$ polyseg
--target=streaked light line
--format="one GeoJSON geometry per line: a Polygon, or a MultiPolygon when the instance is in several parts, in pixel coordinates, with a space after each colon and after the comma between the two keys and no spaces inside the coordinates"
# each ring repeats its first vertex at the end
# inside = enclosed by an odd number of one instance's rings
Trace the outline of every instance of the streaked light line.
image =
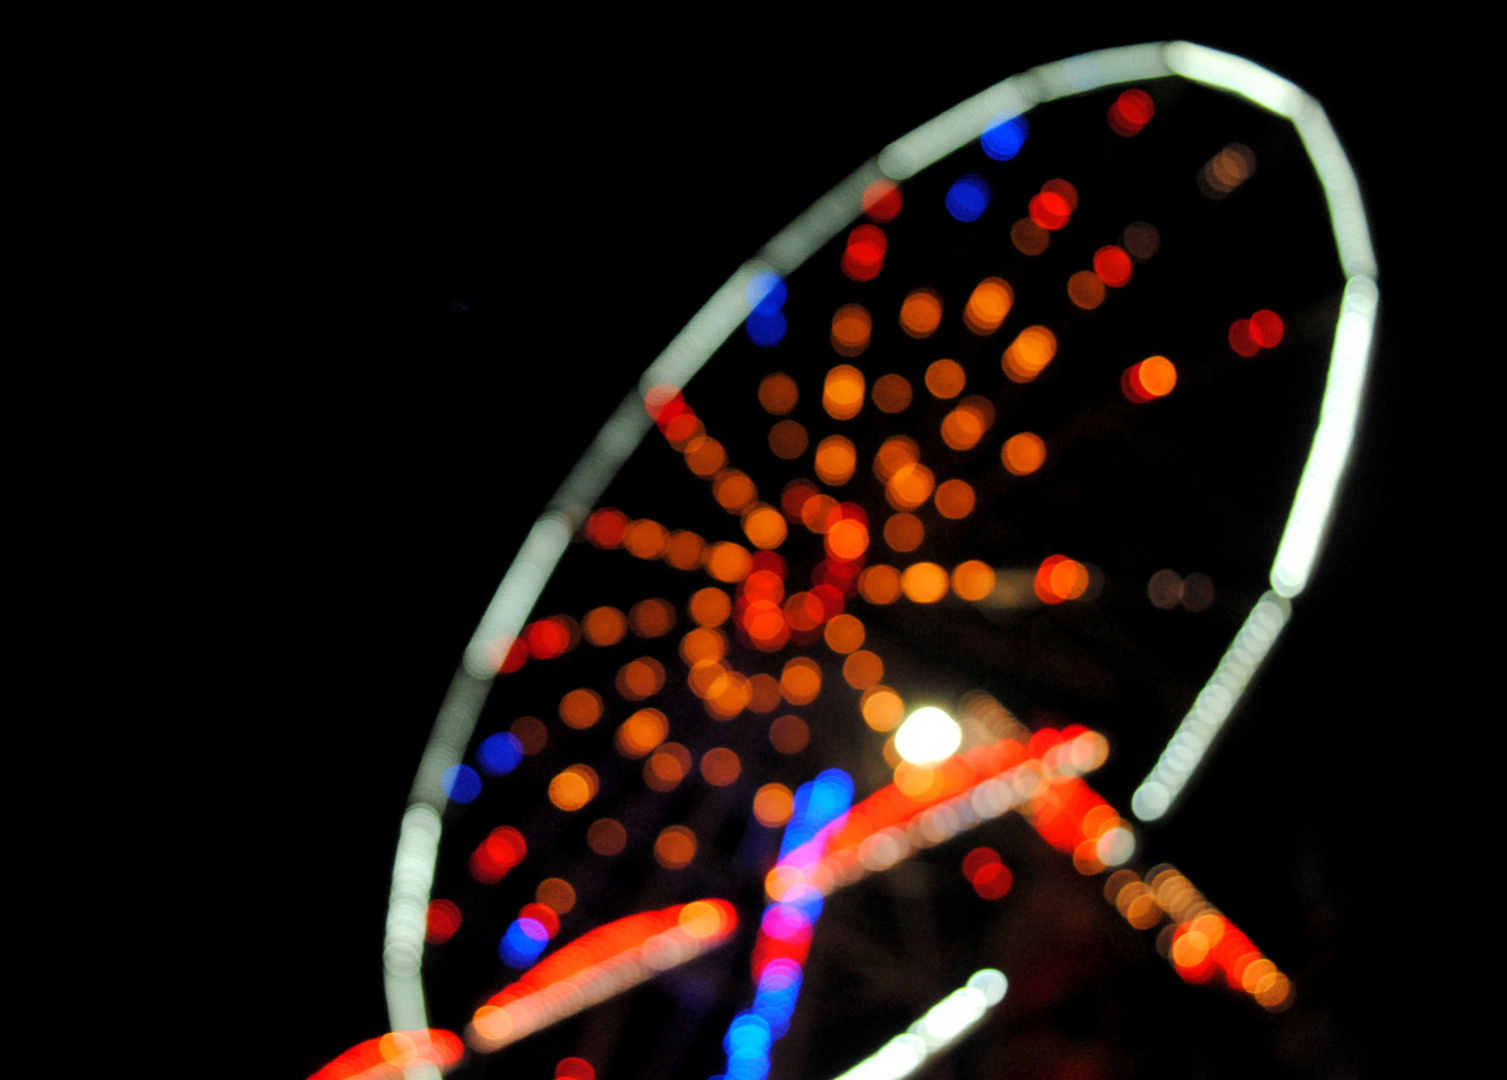
{"type": "Polygon", "coordinates": [[[1141,821],[1152,821],[1164,816],[1188,782],[1271,648],[1291,614],[1290,603],[1277,593],[1267,592],[1258,600],[1187,715],[1180,724],[1151,772],[1144,778],[1132,797],[1132,811],[1141,821]]]}
{"type": "Polygon", "coordinates": [[[1004,996],[1008,987],[1008,979],[996,969],[985,968],[972,975],[964,986],[940,1001],[905,1032],[893,1038],[878,1051],[835,1079],[838,1080],[899,1080],[916,1072],[927,1059],[953,1045],[973,1029],[1004,996]]]}
{"type": "Polygon", "coordinates": [[[1347,284],[1341,306],[1319,422],[1271,572],[1272,589],[1282,597],[1293,598],[1306,586],[1332,515],[1337,493],[1353,445],[1367,373],[1377,311],[1378,292],[1375,283],[1368,277],[1353,277],[1347,284]]]}

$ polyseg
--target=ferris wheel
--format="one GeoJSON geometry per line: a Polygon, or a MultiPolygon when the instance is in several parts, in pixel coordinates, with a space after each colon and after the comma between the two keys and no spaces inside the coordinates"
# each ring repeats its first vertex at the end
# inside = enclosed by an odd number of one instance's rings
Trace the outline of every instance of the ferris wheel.
{"type": "MultiPolygon", "coordinates": [[[[1354,175],[1318,103],[1280,76],[1227,54],[1176,41],[1088,53],[1013,76],[895,141],[822,197],[716,289],[591,443],[526,540],[469,644],[419,765],[398,843],[384,951],[391,1032],[354,1047],[315,1076],[661,1076],[905,1076],[926,1066],[994,1076],[1097,994],[1115,998],[1128,1026],[1154,1024],[1157,1003],[1177,994],[1248,1023],[1291,1006],[1303,987],[1155,832],[1180,803],[1288,622],[1313,571],[1354,437],[1378,305],[1374,257],[1354,175]],[[1116,952],[1112,987],[1084,953],[1116,952]],[[1274,276],[1265,245],[1289,252],[1274,276]]],[[[566,402],[533,421],[558,446],[574,431],[566,402]]]]}

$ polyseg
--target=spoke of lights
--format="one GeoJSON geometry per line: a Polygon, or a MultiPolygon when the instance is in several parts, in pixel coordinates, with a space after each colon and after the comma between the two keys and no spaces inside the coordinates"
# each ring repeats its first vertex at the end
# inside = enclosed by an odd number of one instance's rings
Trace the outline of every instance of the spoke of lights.
{"type": "Polygon", "coordinates": [[[502,656],[512,646],[574,532],[649,428],[643,396],[656,387],[682,388],[755,308],[748,289],[760,275],[789,276],[815,251],[860,217],[864,192],[875,180],[904,180],[988,130],[1023,114],[1036,104],[1105,87],[1175,74],[1245,96],[1293,121],[1323,186],[1347,287],[1321,414],[1323,418],[1273,572],[1274,589],[1293,596],[1306,584],[1346,462],[1365,377],[1377,303],[1376,269],[1365,213],[1352,169],[1321,107],[1299,88],[1245,59],[1184,42],[1143,44],[1083,54],[1011,77],[952,108],[886,147],[814,203],[726,281],[658,356],[596,436],[531,530],[486,610],[439,711],[413,785],[399,840],[384,949],[384,968],[390,1025],[397,1031],[428,1029],[419,969],[429,888],[446,795],[442,778],[462,758],[502,656]]]}
{"type": "Polygon", "coordinates": [[[500,991],[478,1010],[466,1030],[466,1042],[477,1052],[491,1052],[622,992],[727,941],[736,927],[736,914],[730,904],[720,900],[703,900],[630,916],[594,929],[531,968],[521,979],[500,991]]]}
{"type": "MultiPolygon", "coordinates": [[[[724,1080],[762,1080],[768,1074],[771,1045],[786,1033],[797,1000],[814,925],[823,905],[822,894],[803,880],[785,886],[765,909],[752,957],[756,987],[753,1006],[736,1014],[723,1041],[728,1057],[724,1080]]],[[[818,859],[820,844],[812,841],[826,830],[841,826],[852,802],[853,780],[840,769],[828,769],[796,791],[793,813],[783,835],[778,861],[770,876],[772,881],[798,876],[803,879],[818,859]]]]}
{"type": "Polygon", "coordinates": [[[897,780],[855,805],[845,818],[818,833],[794,865],[798,871],[776,879],[781,890],[809,884],[824,896],[889,868],[922,849],[940,844],[967,830],[1030,802],[1057,778],[1072,779],[1101,765],[1106,745],[1101,735],[1075,725],[1060,731],[1041,729],[1025,743],[1011,737],[976,747],[930,767],[912,767],[903,773],[897,769],[897,780]]]}
{"type": "Polygon", "coordinates": [[[1132,798],[1132,811],[1141,821],[1153,821],[1166,814],[1210,748],[1219,730],[1229,717],[1251,679],[1275,643],[1291,612],[1290,604],[1283,596],[1267,591],[1255,605],[1187,715],[1179,725],[1155,766],[1139,785],[1132,798]]]}
{"type": "Polygon", "coordinates": [[[1184,980],[1190,983],[1204,983],[1221,972],[1230,988],[1247,993],[1270,1012],[1290,1007],[1293,992],[1290,981],[1230,920],[1210,904],[1182,873],[1163,863],[1147,872],[1144,879],[1130,869],[1117,871],[1105,881],[1104,895],[1134,927],[1147,931],[1171,920],[1159,933],[1158,948],[1184,980]]]}
{"type": "Polygon", "coordinates": [[[996,969],[987,968],[974,973],[964,986],[940,1001],[904,1033],[893,1038],[874,1054],[840,1076],[835,1080],[896,1080],[913,1074],[930,1057],[950,1047],[975,1027],[993,1007],[1003,999],[1008,986],[1007,978],[996,969]]]}

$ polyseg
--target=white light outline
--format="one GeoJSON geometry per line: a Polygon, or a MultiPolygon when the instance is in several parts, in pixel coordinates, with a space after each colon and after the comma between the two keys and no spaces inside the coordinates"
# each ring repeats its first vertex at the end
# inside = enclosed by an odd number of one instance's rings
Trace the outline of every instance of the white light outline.
{"type": "Polygon", "coordinates": [[[929,1058],[951,1046],[972,1031],[1008,992],[1008,979],[996,969],[986,968],[974,973],[965,985],[941,1000],[904,1032],[891,1039],[873,1054],[839,1076],[834,1080],[900,1080],[915,1073],[929,1058]]]}
{"type": "MultiPolygon", "coordinates": [[[[602,428],[541,515],[498,586],[447,692],[419,765],[399,836],[384,944],[384,978],[391,1030],[426,1030],[429,1026],[415,942],[421,942],[446,798],[442,783],[443,772],[462,760],[499,662],[513,644],[573,534],[651,425],[639,395],[658,384],[681,389],[752,311],[745,288],[755,274],[768,271],[786,277],[862,212],[861,193],[875,179],[903,180],[978,137],[992,124],[1050,101],[1128,82],[1177,75],[1240,95],[1293,121],[1323,187],[1346,287],[1317,430],[1272,571],[1273,587],[1285,599],[1302,592],[1318,555],[1353,444],[1375,325],[1378,291],[1369,229],[1354,173],[1320,105],[1300,88],[1244,58],[1178,40],[1099,50],[1036,67],[998,83],[894,141],[819,199],[739,268],[677,334],[602,428]]],[[[435,1076],[433,1065],[404,1072],[411,1078],[435,1076]]]]}

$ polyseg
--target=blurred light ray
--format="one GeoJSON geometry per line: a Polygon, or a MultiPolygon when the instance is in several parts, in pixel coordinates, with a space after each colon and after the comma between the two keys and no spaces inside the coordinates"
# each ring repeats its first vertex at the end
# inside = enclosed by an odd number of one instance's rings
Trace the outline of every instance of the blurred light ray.
{"type": "Polygon", "coordinates": [[[1141,821],[1156,821],[1169,811],[1212,746],[1215,738],[1233,711],[1248,684],[1270,652],[1292,611],[1287,599],[1274,592],[1267,592],[1258,600],[1193,705],[1169,741],[1157,763],[1139,785],[1132,798],[1132,811],[1141,821]]]}
{"type": "Polygon", "coordinates": [[[996,969],[986,968],[974,973],[964,986],[940,1001],[904,1033],[894,1038],[878,1051],[834,1080],[897,1080],[913,1074],[931,1057],[944,1051],[968,1034],[1006,994],[1008,983],[1006,977],[996,969]]]}

